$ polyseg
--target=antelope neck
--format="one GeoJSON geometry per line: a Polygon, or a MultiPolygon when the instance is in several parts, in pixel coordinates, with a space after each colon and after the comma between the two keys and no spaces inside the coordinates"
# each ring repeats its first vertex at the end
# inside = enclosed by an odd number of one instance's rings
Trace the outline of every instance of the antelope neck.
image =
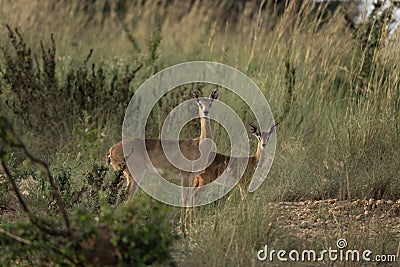
{"type": "Polygon", "coordinates": [[[200,121],[201,123],[201,128],[200,141],[201,141],[206,138],[208,138],[212,139],[212,134],[211,130],[210,119],[206,117],[201,117],[200,121]]]}

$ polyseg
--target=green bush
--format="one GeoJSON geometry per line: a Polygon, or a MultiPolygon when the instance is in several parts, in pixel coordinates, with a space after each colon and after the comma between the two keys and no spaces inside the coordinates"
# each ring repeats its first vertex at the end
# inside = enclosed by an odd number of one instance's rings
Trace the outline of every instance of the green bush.
{"type": "MultiPolygon", "coordinates": [[[[56,142],[65,137],[65,133],[73,133],[83,121],[85,126],[91,125],[90,129],[86,128],[85,138],[93,139],[93,135],[110,120],[103,114],[113,114],[113,118],[118,118],[121,123],[127,105],[133,92],[131,84],[137,72],[141,69],[142,65],[134,68],[116,69],[108,72],[102,65],[98,66],[89,63],[93,51],[91,50],[85,60],[75,69],[70,69],[65,76],[58,76],[57,71],[56,46],[53,36],[51,36],[51,45],[49,49],[41,42],[41,56],[39,57],[33,52],[17,29],[13,30],[7,25],[12,51],[5,47],[1,48],[4,62],[1,72],[3,85],[0,89],[0,96],[14,115],[20,129],[35,135],[40,135],[47,139],[49,144],[56,142]]],[[[2,112],[6,111],[2,107],[2,112]]],[[[49,145],[46,149],[51,149],[49,145]]]]}
{"type": "MultiPolygon", "coordinates": [[[[55,169],[54,173],[50,172],[49,166],[41,160],[34,157],[17,137],[10,124],[4,117],[0,115],[0,162],[9,186],[16,195],[19,203],[27,218],[17,219],[13,222],[3,223],[0,228],[0,244],[5,254],[0,258],[0,264],[7,266],[18,264],[27,265],[48,265],[85,266],[89,264],[100,265],[139,266],[146,266],[153,263],[162,263],[170,261],[170,250],[174,237],[171,233],[170,222],[165,220],[166,208],[161,204],[149,198],[139,198],[131,205],[110,206],[102,189],[106,168],[98,165],[93,166],[93,171],[91,175],[87,174],[87,181],[85,187],[88,195],[75,197],[72,191],[72,182],[70,169],[64,168],[55,169]],[[50,205],[56,209],[49,209],[47,213],[36,214],[30,204],[22,194],[16,181],[13,166],[8,164],[9,155],[11,150],[19,150],[23,157],[35,164],[38,169],[42,169],[42,173],[49,185],[45,187],[54,201],[50,205]],[[64,220],[59,220],[59,212],[64,220]]],[[[2,185],[0,189],[5,191],[12,190],[2,185]]]]}
{"type": "MultiPolygon", "coordinates": [[[[63,235],[52,235],[42,231],[29,221],[25,219],[15,222],[1,225],[0,244],[4,253],[0,258],[0,262],[4,267],[19,263],[25,265],[44,265],[85,266],[89,265],[126,266],[147,266],[154,263],[167,263],[172,264],[171,260],[170,249],[174,239],[169,222],[165,220],[166,207],[147,198],[137,200],[133,206],[108,207],[108,204],[102,207],[100,215],[96,216],[87,210],[75,209],[71,214],[71,221],[73,229],[71,236],[63,235]]],[[[60,227],[59,223],[56,218],[46,217],[41,219],[41,223],[55,229],[60,227]]]]}

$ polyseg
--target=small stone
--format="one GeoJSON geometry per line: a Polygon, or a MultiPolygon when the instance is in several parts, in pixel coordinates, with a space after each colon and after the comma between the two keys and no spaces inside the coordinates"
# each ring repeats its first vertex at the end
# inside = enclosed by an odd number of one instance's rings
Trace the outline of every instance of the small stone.
{"type": "Polygon", "coordinates": [[[370,206],[374,204],[375,202],[374,198],[370,198],[368,201],[368,206],[370,206]]]}
{"type": "Polygon", "coordinates": [[[309,228],[313,225],[308,221],[302,221],[300,225],[301,228],[306,229],[304,228],[309,228]]]}
{"type": "Polygon", "coordinates": [[[364,216],[363,214],[360,214],[358,215],[354,218],[358,221],[362,220],[364,216]]]}
{"type": "Polygon", "coordinates": [[[329,199],[327,200],[328,204],[332,204],[336,202],[336,199],[329,199]]]}

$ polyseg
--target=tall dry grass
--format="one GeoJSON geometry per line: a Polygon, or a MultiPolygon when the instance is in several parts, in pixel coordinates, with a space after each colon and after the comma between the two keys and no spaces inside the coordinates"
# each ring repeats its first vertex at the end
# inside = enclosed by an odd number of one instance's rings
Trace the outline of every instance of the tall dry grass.
{"type": "MultiPolygon", "coordinates": [[[[49,3],[26,1],[9,2],[1,1],[0,6],[0,17],[12,25],[19,25],[29,41],[37,45],[39,39],[46,39],[53,31],[58,45],[57,56],[69,55],[75,60],[80,60],[90,47],[94,48],[94,60],[103,60],[115,68],[124,67],[137,58],[148,63],[140,79],[144,79],[163,67],[190,60],[212,60],[230,65],[242,71],[255,81],[266,97],[276,118],[281,119],[275,160],[270,173],[260,189],[241,203],[236,189],[225,199],[202,208],[193,220],[193,242],[177,242],[177,261],[183,265],[211,266],[257,265],[254,252],[267,240],[278,247],[303,249],[333,244],[338,237],[331,233],[310,242],[280,230],[273,222],[274,214],[264,205],[270,201],[337,198],[343,200],[353,200],[359,198],[382,198],[395,200],[400,198],[400,120],[400,79],[398,73],[400,59],[397,45],[387,39],[386,22],[370,18],[369,22],[355,29],[350,28],[344,12],[329,13],[326,5],[298,5],[299,1],[290,1],[284,12],[271,1],[252,2],[232,7],[229,1],[215,3],[211,1],[177,1],[172,4],[165,2],[144,1],[131,4],[123,1],[96,1],[93,5],[80,1],[49,3]],[[230,6],[236,16],[227,14],[230,6]],[[118,3],[126,6],[118,11],[118,3]],[[124,57],[120,62],[112,58],[124,57]]],[[[394,250],[397,244],[393,233],[382,231],[383,239],[374,239],[367,234],[348,235],[353,245],[377,251],[394,250]]],[[[236,110],[246,124],[253,121],[253,115],[240,99],[221,87],[220,99],[236,110]]],[[[172,94],[155,112],[150,135],[158,136],[158,124],[175,103],[172,94]]],[[[69,159],[71,151],[78,152],[88,147],[82,144],[79,148],[66,146],[59,160],[65,164],[73,162],[78,174],[85,165],[69,159]]],[[[215,139],[221,150],[229,150],[226,136],[218,125],[213,125],[215,139]]],[[[102,162],[105,148],[94,145],[91,149],[92,158],[102,162]]]]}

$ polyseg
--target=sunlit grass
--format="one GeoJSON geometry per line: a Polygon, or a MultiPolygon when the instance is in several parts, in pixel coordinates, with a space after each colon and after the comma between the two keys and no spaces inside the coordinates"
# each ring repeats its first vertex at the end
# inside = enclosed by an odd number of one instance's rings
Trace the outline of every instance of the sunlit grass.
{"type": "MultiPolygon", "coordinates": [[[[61,7],[56,4],[22,1],[10,4],[0,3],[1,22],[20,27],[28,44],[39,46],[39,40],[48,41],[52,32],[56,38],[58,61],[57,76],[61,80],[66,78],[68,72],[85,59],[90,48],[95,48],[92,61],[102,63],[108,78],[114,72],[137,62],[145,62],[145,67],[133,82],[135,89],[156,70],[182,62],[194,60],[210,60],[233,66],[248,75],[259,87],[269,102],[275,119],[282,119],[277,134],[278,141],[275,160],[270,173],[260,188],[242,202],[236,189],[225,199],[199,209],[192,219],[193,236],[191,241],[181,240],[177,243],[176,261],[184,265],[209,266],[256,266],[255,252],[267,241],[277,247],[303,249],[319,248],[334,244],[339,237],[329,228],[324,236],[310,242],[282,230],[274,221],[274,212],[266,204],[270,202],[283,201],[315,200],[333,198],[348,200],[368,198],[380,198],[396,200],[400,198],[400,85],[398,48],[386,39],[386,32],[382,32],[377,46],[368,52],[346,24],[343,13],[337,12],[328,19],[317,18],[310,20],[304,18],[316,11],[308,5],[301,6],[303,16],[298,16],[292,3],[280,19],[267,10],[257,13],[259,7],[253,3],[241,12],[237,20],[221,22],[210,9],[211,3],[206,2],[193,7],[186,13],[181,13],[176,6],[160,7],[147,1],[137,16],[139,6],[130,6],[123,20],[118,20],[113,4],[109,16],[101,12],[106,1],[97,1],[92,10],[85,10],[77,2],[61,7]],[[161,40],[153,59],[150,55],[152,41],[159,36],[161,40]],[[31,12],[21,6],[30,4],[31,10],[43,10],[46,12],[31,12]],[[135,48],[127,33],[131,34],[140,49],[135,48]],[[20,12],[19,18],[11,16],[12,11],[20,12]],[[369,59],[373,63],[373,68],[365,67],[369,59]],[[121,23],[126,23],[124,31],[121,23]],[[253,16],[248,14],[255,10],[253,16]]],[[[92,162],[104,162],[106,149],[120,138],[120,118],[115,114],[103,114],[108,117],[104,125],[95,125],[83,120],[55,144],[59,149],[58,155],[44,155],[55,165],[72,167],[75,176],[86,172],[92,162]],[[85,142],[87,130],[97,130],[95,142],[85,142]]],[[[381,233],[382,239],[349,231],[346,237],[351,245],[384,253],[393,252],[396,245],[392,234],[376,226],[375,231],[381,233]]],[[[188,88],[181,88],[179,93],[167,96],[161,106],[163,110],[154,110],[149,135],[158,136],[159,124],[178,100],[186,100],[190,94],[183,91],[188,88]]],[[[239,98],[222,87],[219,99],[232,107],[247,124],[255,121],[252,112],[239,98]]],[[[213,125],[215,139],[221,151],[228,151],[230,147],[226,135],[217,125],[213,125]]],[[[34,146],[36,142],[45,142],[27,132],[25,138],[34,146]]],[[[3,33],[0,37],[2,44],[8,45],[7,35],[3,33]]],[[[188,11],[188,4],[180,3],[182,9],[188,11]]],[[[256,141],[251,138],[253,150],[256,141]]],[[[188,129],[193,129],[196,125],[189,125],[188,129]]]]}

